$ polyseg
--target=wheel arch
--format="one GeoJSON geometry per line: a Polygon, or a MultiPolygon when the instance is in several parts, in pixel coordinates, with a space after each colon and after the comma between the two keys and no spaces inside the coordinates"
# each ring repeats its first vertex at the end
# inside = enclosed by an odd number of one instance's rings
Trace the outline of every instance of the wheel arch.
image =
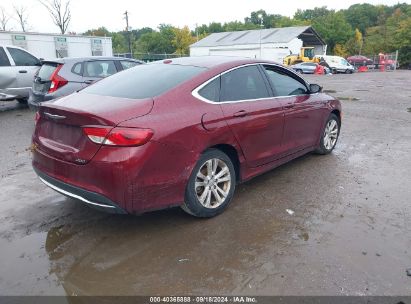
{"type": "Polygon", "coordinates": [[[241,181],[241,169],[239,155],[237,149],[233,146],[229,144],[217,144],[215,145],[207,148],[206,150],[212,149],[216,149],[221,151],[227,155],[233,163],[236,175],[236,180],[237,182],[241,181]]]}
{"type": "Polygon", "coordinates": [[[331,111],[331,114],[335,114],[338,118],[341,124],[341,114],[340,110],[336,109],[335,109],[331,111]]]}

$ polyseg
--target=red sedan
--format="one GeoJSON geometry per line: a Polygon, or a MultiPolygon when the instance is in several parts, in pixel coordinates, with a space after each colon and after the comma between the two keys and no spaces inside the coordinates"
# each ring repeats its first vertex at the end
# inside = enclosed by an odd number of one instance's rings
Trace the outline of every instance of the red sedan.
{"type": "Polygon", "coordinates": [[[40,179],[48,186],[65,195],[79,200],[98,209],[116,213],[138,213],[180,205],[189,214],[200,217],[212,217],[222,212],[231,202],[237,184],[312,151],[322,154],[330,153],[336,145],[341,125],[341,106],[338,100],[321,92],[321,86],[309,84],[289,69],[271,62],[220,57],[191,57],[170,60],[139,66],[119,73],[102,80],[81,91],[42,106],[36,116],[36,127],[33,136],[33,166],[40,179]]]}

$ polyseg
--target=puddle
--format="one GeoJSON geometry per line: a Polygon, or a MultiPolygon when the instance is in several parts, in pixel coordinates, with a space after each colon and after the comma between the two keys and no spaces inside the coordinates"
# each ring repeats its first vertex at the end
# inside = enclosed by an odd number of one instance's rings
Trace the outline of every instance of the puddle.
{"type": "Polygon", "coordinates": [[[337,93],[337,91],[335,90],[323,90],[324,93],[337,93]]]}
{"type": "Polygon", "coordinates": [[[411,108],[407,108],[407,111],[411,113],[411,108]]]}
{"type": "Polygon", "coordinates": [[[41,294],[42,291],[47,290],[47,295],[65,295],[64,290],[58,282],[58,278],[54,274],[50,273],[50,265],[48,257],[44,249],[47,233],[34,233],[19,239],[15,239],[11,241],[4,239],[0,239],[0,245],[2,256],[0,263],[1,272],[8,275],[2,277],[1,283],[2,295],[21,295],[22,291],[25,294],[41,294]]]}

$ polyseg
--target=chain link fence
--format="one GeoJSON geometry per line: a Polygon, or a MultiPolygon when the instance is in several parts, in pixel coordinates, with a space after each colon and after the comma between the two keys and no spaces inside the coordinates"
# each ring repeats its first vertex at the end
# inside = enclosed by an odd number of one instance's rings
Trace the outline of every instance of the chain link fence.
{"type": "Polygon", "coordinates": [[[366,55],[360,55],[352,56],[347,58],[348,62],[354,66],[359,71],[363,70],[376,71],[393,71],[397,70],[399,66],[398,57],[398,51],[391,53],[385,53],[366,55]]]}
{"type": "Polygon", "coordinates": [[[149,62],[161,60],[176,58],[185,57],[189,55],[166,54],[166,53],[161,54],[149,53],[115,53],[114,56],[116,57],[120,57],[131,58],[141,60],[145,62],[149,62]]]}

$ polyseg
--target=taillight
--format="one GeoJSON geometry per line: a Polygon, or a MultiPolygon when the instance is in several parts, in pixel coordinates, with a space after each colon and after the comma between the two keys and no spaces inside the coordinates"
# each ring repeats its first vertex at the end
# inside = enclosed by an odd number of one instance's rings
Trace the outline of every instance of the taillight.
{"type": "Polygon", "coordinates": [[[94,143],[112,146],[138,146],[143,145],[149,141],[153,135],[153,131],[150,129],[137,128],[109,127],[97,127],[91,126],[89,127],[83,127],[83,131],[88,137],[94,143]]]}
{"type": "Polygon", "coordinates": [[[48,93],[52,93],[54,92],[61,87],[67,84],[69,82],[64,78],[57,74],[63,66],[62,64],[59,64],[55,70],[52,74],[50,78],[51,83],[50,86],[48,93]]]}

